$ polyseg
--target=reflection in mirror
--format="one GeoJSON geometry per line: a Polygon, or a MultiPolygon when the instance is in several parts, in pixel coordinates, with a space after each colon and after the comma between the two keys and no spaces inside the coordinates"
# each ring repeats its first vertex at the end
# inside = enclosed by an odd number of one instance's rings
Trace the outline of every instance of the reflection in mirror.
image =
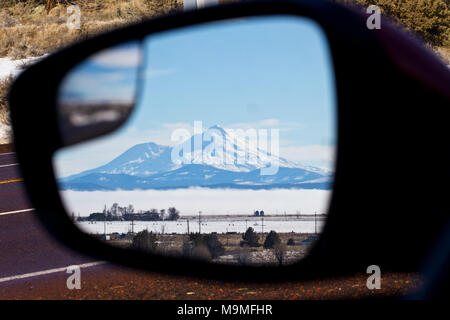
{"type": "MultiPolygon", "coordinates": [[[[125,124],[113,133],[58,150],[53,159],[61,196],[67,211],[80,229],[115,246],[220,263],[244,265],[287,265],[305,256],[324,226],[333,180],[335,140],[335,86],[328,44],[322,30],[311,20],[296,17],[274,16],[243,19],[207,24],[149,36],[143,43],[144,56],[143,69],[139,76],[142,92],[133,112],[125,124]]],[[[94,94],[102,93],[102,98],[116,95],[116,86],[102,86],[92,88],[94,94]]],[[[95,115],[91,123],[97,124],[95,115]]]]}
{"type": "Polygon", "coordinates": [[[61,83],[58,99],[59,126],[65,146],[74,143],[106,133],[119,127],[127,119],[135,104],[137,89],[138,74],[140,66],[141,54],[141,46],[139,42],[134,41],[104,50],[90,57],[72,69],[65,77],[61,83]]]}

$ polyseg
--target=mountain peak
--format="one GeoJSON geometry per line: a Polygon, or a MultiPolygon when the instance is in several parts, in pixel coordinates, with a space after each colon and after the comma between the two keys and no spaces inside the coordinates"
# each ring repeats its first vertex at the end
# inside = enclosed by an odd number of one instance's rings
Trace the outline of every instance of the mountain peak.
{"type": "Polygon", "coordinates": [[[81,177],[91,173],[112,174],[124,174],[132,176],[147,177],[167,173],[180,168],[188,164],[199,164],[230,172],[242,174],[252,172],[258,169],[273,168],[293,168],[302,169],[308,172],[321,175],[325,174],[317,168],[307,168],[280,157],[277,153],[273,154],[259,148],[256,142],[250,141],[233,130],[226,130],[222,126],[215,124],[202,133],[192,135],[188,144],[180,143],[172,147],[157,144],[153,142],[140,143],[130,148],[105,165],[64,178],[68,180],[81,177]],[[187,162],[182,162],[173,156],[179,156],[181,151],[189,158],[187,162]],[[251,142],[252,148],[248,147],[251,142]],[[220,140],[217,136],[222,136],[220,140]]]}

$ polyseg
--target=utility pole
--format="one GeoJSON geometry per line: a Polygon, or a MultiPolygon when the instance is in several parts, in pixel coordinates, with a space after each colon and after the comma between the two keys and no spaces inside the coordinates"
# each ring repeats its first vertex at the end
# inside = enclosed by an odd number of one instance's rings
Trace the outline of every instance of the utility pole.
{"type": "Polygon", "coordinates": [[[107,212],[106,205],[105,203],[103,212],[104,216],[104,239],[106,242],[106,220],[107,212]]]}
{"type": "Polygon", "coordinates": [[[314,217],[314,223],[315,229],[314,227],[315,231],[315,234],[317,234],[317,227],[316,216],[316,212],[315,210],[314,217]]]}
{"type": "Polygon", "coordinates": [[[189,219],[187,219],[187,234],[189,235],[190,234],[189,227],[189,219]]]}
{"type": "Polygon", "coordinates": [[[264,231],[264,217],[260,218],[262,219],[262,225],[261,223],[262,232],[261,236],[263,237],[264,231]]]}
{"type": "Polygon", "coordinates": [[[132,214],[132,221],[131,226],[132,228],[131,233],[134,234],[134,214],[132,214]]]}
{"type": "Polygon", "coordinates": [[[203,212],[199,211],[199,216],[198,220],[199,226],[199,234],[201,234],[201,213],[203,212]]]}
{"type": "Polygon", "coordinates": [[[104,216],[104,239],[106,242],[106,213],[104,216]]]}

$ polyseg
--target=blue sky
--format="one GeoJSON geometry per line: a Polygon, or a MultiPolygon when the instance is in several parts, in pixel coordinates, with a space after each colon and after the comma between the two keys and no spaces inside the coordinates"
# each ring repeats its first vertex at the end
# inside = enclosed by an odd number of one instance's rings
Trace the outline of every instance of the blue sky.
{"type": "MultiPolygon", "coordinates": [[[[59,151],[54,159],[60,175],[72,174],[104,164],[135,144],[150,141],[166,145],[171,144],[170,136],[174,129],[185,128],[191,131],[195,121],[202,121],[204,128],[217,124],[226,128],[257,129],[267,129],[276,128],[280,130],[280,155],[290,160],[329,168],[333,168],[333,153],[335,142],[335,93],[333,71],[327,42],[322,31],[315,23],[305,19],[282,17],[254,18],[215,23],[164,33],[149,37],[144,42],[144,56],[141,76],[141,88],[136,107],[131,117],[121,129],[109,135],[59,151]]],[[[131,55],[122,49],[116,51],[115,58],[122,55],[124,60],[131,55]]],[[[108,89],[115,94],[121,91],[111,84],[108,89]]],[[[89,66],[83,69],[83,76],[90,70],[89,66]]]]}
{"type": "Polygon", "coordinates": [[[111,50],[101,51],[72,70],[65,78],[60,88],[60,102],[76,102],[80,104],[92,102],[123,102],[127,103],[135,101],[136,83],[138,75],[138,68],[141,63],[141,53],[140,46],[138,41],[126,43],[111,50]]]}

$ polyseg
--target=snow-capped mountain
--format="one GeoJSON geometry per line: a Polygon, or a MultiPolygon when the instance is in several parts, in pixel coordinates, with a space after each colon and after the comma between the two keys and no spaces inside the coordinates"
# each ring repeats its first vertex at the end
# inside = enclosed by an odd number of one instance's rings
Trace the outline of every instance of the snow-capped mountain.
{"type": "Polygon", "coordinates": [[[135,145],[105,165],[73,175],[64,178],[61,180],[71,180],[94,173],[117,174],[124,174],[134,176],[149,176],[153,174],[164,172],[176,169],[180,167],[180,165],[174,164],[171,160],[171,148],[167,146],[162,146],[151,142],[135,145]]]}
{"type": "Polygon", "coordinates": [[[265,151],[258,147],[257,143],[250,141],[235,131],[230,129],[227,130],[218,125],[211,127],[203,133],[194,135],[187,141],[179,144],[172,149],[176,153],[184,146],[186,149],[186,145],[190,146],[191,153],[187,156],[192,160],[191,164],[200,164],[209,165],[219,169],[238,172],[249,172],[253,170],[269,167],[272,164],[278,164],[279,167],[293,168],[299,165],[265,151]],[[213,149],[215,143],[221,147],[213,149]]]}
{"type": "Polygon", "coordinates": [[[116,190],[185,188],[193,186],[215,188],[246,188],[250,189],[271,188],[312,188],[329,189],[331,180],[331,174],[319,168],[303,166],[264,151],[256,145],[249,147],[248,142],[241,136],[232,130],[228,130],[216,125],[201,133],[192,136],[188,139],[172,147],[149,143],[135,145],[113,160],[103,166],[60,179],[60,189],[89,190],[116,190]],[[278,167],[274,174],[263,175],[261,170],[272,166],[278,167]]]}

